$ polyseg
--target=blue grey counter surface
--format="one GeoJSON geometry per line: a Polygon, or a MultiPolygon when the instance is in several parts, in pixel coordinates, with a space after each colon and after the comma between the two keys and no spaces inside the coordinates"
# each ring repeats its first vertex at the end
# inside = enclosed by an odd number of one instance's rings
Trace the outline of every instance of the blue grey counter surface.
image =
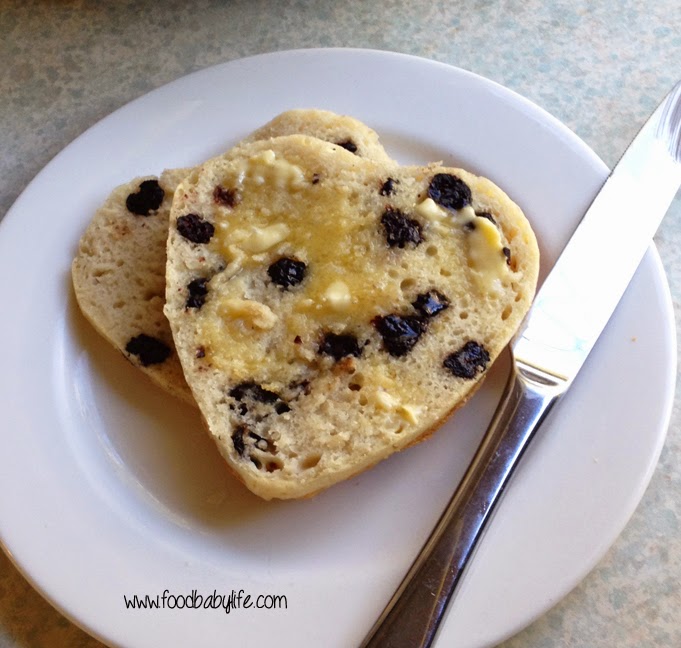
{"type": "MultiPolygon", "coordinates": [[[[176,2],[62,0],[58,2],[0,0],[0,219],[43,166],[67,144],[107,114],[148,91],[200,68],[249,55],[279,50],[312,47],[358,47],[397,51],[452,64],[499,82],[532,100],[570,127],[612,167],[640,125],[681,74],[681,14],[677,0],[479,0],[463,3],[429,0],[401,1],[251,0],[176,2]]],[[[542,618],[503,644],[504,648],[636,648],[681,646],[681,462],[681,401],[677,393],[667,440],[654,476],[634,516],[618,540],[587,578],[542,618]]],[[[0,648],[72,647],[91,648],[101,645],[54,610],[23,578],[5,555],[0,553],[0,648]]],[[[670,283],[678,329],[681,292],[681,202],[678,197],[655,239],[670,283]]]]}

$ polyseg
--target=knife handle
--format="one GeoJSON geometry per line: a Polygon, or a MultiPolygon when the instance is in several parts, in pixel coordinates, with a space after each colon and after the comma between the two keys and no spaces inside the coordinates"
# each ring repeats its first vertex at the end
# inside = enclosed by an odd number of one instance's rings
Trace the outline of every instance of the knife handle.
{"type": "Polygon", "coordinates": [[[401,584],[362,644],[362,648],[428,648],[433,644],[441,621],[479,539],[521,456],[551,408],[567,388],[567,381],[529,366],[514,358],[513,368],[500,403],[473,459],[442,516],[401,584]]]}

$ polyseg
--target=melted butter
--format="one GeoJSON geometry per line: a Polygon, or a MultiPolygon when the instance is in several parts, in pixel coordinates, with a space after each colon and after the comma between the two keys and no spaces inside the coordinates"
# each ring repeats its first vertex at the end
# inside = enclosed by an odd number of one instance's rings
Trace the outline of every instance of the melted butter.
{"type": "Polygon", "coordinates": [[[256,254],[266,251],[286,239],[290,231],[288,227],[284,222],[263,227],[250,227],[238,245],[240,249],[247,253],[256,254]]]}
{"type": "Polygon", "coordinates": [[[347,311],[353,301],[352,296],[346,283],[342,281],[338,280],[332,283],[327,289],[323,295],[322,299],[324,304],[329,306],[330,309],[337,312],[342,312],[347,311]]]}
{"type": "Polygon", "coordinates": [[[416,205],[415,210],[414,210],[416,214],[430,221],[438,222],[443,220],[450,216],[448,212],[441,207],[431,198],[427,198],[416,205]]]}
{"type": "Polygon", "coordinates": [[[218,310],[219,314],[225,319],[240,320],[257,329],[266,330],[272,329],[277,322],[278,318],[269,307],[259,302],[251,300],[238,298],[225,298],[219,301],[218,310]]]}
{"type": "Polygon", "coordinates": [[[238,185],[246,187],[250,184],[259,185],[267,185],[274,188],[291,190],[301,188],[305,183],[305,177],[301,168],[281,158],[277,158],[273,150],[265,150],[244,161],[239,169],[238,185]]]}
{"type": "MultiPolygon", "coordinates": [[[[223,299],[207,301],[201,312],[199,338],[205,340],[207,360],[230,373],[234,381],[256,380],[266,388],[278,391],[297,379],[320,360],[318,350],[323,330],[354,333],[363,341],[374,315],[408,307],[409,301],[400,287],[400,280],[386,272],[386,266],[408,258],[409,251],[390,250],[384,243],[375,213],[363,214],[348,188],[332,181],[312,183],[312,173],[267,151],[241,163],[228,177],[219,179],[222,187],[236,188],[242,200],[232,209],[214,208],[215,233],[209,245],[229,262],[231,271],[223,299]],[[251,299],[249,284],[250,270],[266,281],[266,267],[283,256],[293,257],[307,264],[304,282],[287,290],[274,289],[264,304],[251,299]]],[[[458,267],[454,261],[461,243],[467,246],[469,266],[456,275],[460,282],[468,272],[481,292],[493,292],[508,271],[502,249],[503,242],[497,228],[485,218],[476,217],[470,206],[452,214],[428,199],[414,206],[415,216],[424,222],[426,238],[444,235],[453,245],[440,245],[436,256],[420,255],[421,271],[436,284],[442,267],[458,267]],[[476,227],[470,231],[463,226],[472,222],[476,227]]],[[[418,377],[372,376],[364,369],[369,385],[378,387],[374,406],[397,415],[407,424],[416,423],[421,417],[420,409],[410,402],[418,377]]],[[[221,281],[220,274],[211,281],[221,281]]]]}
{"type": "Polygon", "coordinates": [[[508,275],[509,270],[503,250],[503,243],[500,232],[496,225],[486,218],[476,216],[472,208],[467,207],[470,211],[463,217],[475,228],[467,232],[468,244],[467,252],[469,265],[473,273],[473,277],[480,290],[491,295],[497,295],[501,293],[503,279],[508,275]]]}
{"type": "Polygon", "coordinates": [[[509,270],[503,250],[503,243],[500,231],[489,219],[476,216],[474,209],[469,204],[455,213],[449,212],[441,207],[430,198],[426,198],[414,208],[415,213],[430,222],[432,228],[439,233],[446,234],[446,228],[457,225],[467,227],[467,249],[468,265],[472,272],[474,282],[480,291],[494,295],[501,292],[503,279],[508,275],[509,270]]]}
{"type": "Polygon", "coordinates": [[[242,201],[229,211],[216,206],[214,215],[216,227],[210,246],[227,260],[235,277],[229,282],[226,296],[219,300],[209,300],[202,309],[200,336],[205,339],[210,361],[230,371],[238,381],[256,378],[274,389],[297,379],[303,368],[319,360],[317,352],[323,330],[347,331],[361,335],[375,312],[391,312],[403,299],[398,280],[385,276],[378,281],[374,280],[385,273],[371,248],[382,240],[376,238],[376,218],[373,213],[358,219],[358,208],[348,189],[335,183],[312,183],[298,166],[277,157],[271,151],[243,162],[230,177],[221,178],[222,187],[237,187],[242,201]],[[289,256],[304,262],[307,267],[304,282],[286,291],[273,292],[285,303],[259,304],[249,299],[247,284],[239,280],[243,270],[261,270],[265,279],[267,266],[283,256],[289,256]]]}

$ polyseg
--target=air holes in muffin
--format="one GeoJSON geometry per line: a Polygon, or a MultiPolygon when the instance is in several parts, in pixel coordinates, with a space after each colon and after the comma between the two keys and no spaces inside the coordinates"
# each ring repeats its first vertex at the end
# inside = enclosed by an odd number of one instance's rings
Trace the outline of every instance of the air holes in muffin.
{"type": "Polygon", "coordinates": [[[176,226],[178,231],[185,239],[198,244],[208,243],[213,236],[215,228],[211,223],[205,220],[201,216],[191,213],[186,215],[181,216],[177,219],[176,226]]]}
{"type": "Polygon", "coordinates": [[[433,245],[426,247],[426,254],[429,256],[437,256],[439,251],[437,247],[438,246],[433,245]]]}
{"type": "Polygon", "coordinates": [[[461,320],[465,320],[468,319],[469,314],[465,311],[463,311],[459,313],[459,317],[461,320]]]}
{"type": "Polygon", "coordinates": [[[353,140],[348,138],[348,139],[337,143],[337,145],[343,148],[352,153],[356,154],[358,150],[357,146],[353,140]]]}
{"type": "Polygon", "coordinates": [[[416,283],[417,282],[413,279],[409,278],[403,280],[400,284],[400,288],[403,292],[408,290],[412,288],[416,283]]]}
{"type": "Polygon", "coordinates": [[[274,459],[267,462],[265,467],[266,471],[270,473],[279,470],[283,469],[283,463],[278,459],[274,459]]]}
{"type": "Polygon", "coordinates": [[[311,469],[317,466],[321,460],[322,456],[320,453],[314,453],[306,456],[302,458],[300,464],[302,469],[307,470],[311,469]]]}
{"type": "MultiPolygon", "coordinates": [[[[355,381],[363,385],[365,381],[365,377],[363,373],[357,372],[354,377],[355,381]]],[[[369,344],[368,340],[365,344],[369,344]]]]}
{"type": "Polygon", "coordinates": [[[365,379],[364,375],[354,370],[352,372],[353,376],[352,381],[348,384],[348,388],[352,391],[360,391],[363,387],[365,379]]]}
{"type": "Polygon", "coordinates": [[[505,321],[506,320],[511,316],[512,312],[512,308],[509,304],[508,306],[506,306],[501,315],[501,319],[505,321]]]}
{"type": "Polygon", "coordinates": [[[148,216],[160,207],[164,198],[164,191],[160,186],[157,180],[146,180],[139,184],[137,192],[129,194],[126,200],[126,207],[132,214],[143,216],[148,216]]]}

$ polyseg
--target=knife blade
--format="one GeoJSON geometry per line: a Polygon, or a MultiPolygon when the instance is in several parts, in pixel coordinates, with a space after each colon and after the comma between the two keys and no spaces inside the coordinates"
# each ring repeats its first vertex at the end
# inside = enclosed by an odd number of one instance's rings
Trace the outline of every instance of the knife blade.
{"type": "Polygon", "coordinates": [[[670,92],[635,137],[593,201],[539,291],[529,312],[510,345],[512,368],[504,393],[489,427],[462,480],[418,557],[361,645],[365,648],[429,648],[435,641],[439,627],[477,545],[523,453],[554,406],[568,390],[597,341],[630,282],[655,233],[681,185],[681,81],[670,92]]]}
{"type": "Polygon", "coordinates": [[[512,347],[515,357],[571,382],[578,372],[621,298],[681,184],[681,82],[666,98],[636,136],[592,203],[537,295],[532,308],[512,347]]]}

